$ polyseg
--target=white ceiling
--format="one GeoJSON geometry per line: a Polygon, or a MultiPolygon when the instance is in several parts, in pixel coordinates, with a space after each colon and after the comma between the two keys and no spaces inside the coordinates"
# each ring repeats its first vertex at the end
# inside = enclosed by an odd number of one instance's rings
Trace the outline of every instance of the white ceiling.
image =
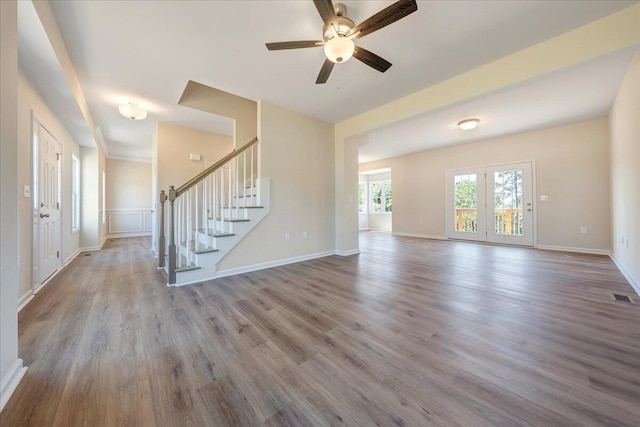
{"type": "MultiPolygon", "coordinates": [[[[232,134],[232,120],[177,105],[187,81],[192,80],[254,100],[263,99],[330,122],[338,122],[560,34],[637,3],[632,1],[419,1],[417,12],[375,33],[358,40],[358,44],[394,63],[384,75],[354,60],[336,66],[326,85],[314,85],[315,80],[324,59],[322,48],[268,52],[263,43],[279,41],[321,39],[322,21],[311,1],[164,1],[142,2],[108,1],[58,1],[52,6],[95,122],[102,128],[110,156],[150,158],[152,135],[158,120],[226,134],[232,134]],[[141,123],[128,120],[117,114],[117,105],[131,98],[149,111],[149,118],[141,123]]],[[[346,1],[349,15],[357,24],[393,1],[346,1]]],[[[21,67],[38,70],[30,52],[21,52],[21,67]]],[[[522,102],[516,97],[504,93],[502,102],[522,102]]],[[[31,29],[20,25],[21,41],[31,29]]],[[[41,78],[41,71],[27,74],[33,79],[41,78]]],[[[502,121],[483,121],[483,128],[502,121]]],[[[478,103],[473,110],[475,115],[483,114],[478,103]]],[[[376,132],[369,147],[376,146],[376,132]]],[[[501,109],[509,110],[511,105],[501,104],[501,109]]],[[[488,100],[487,108],[498,108],[488,100]]],[[[433,137],[442,144],[445,139],[433,137]]]]}

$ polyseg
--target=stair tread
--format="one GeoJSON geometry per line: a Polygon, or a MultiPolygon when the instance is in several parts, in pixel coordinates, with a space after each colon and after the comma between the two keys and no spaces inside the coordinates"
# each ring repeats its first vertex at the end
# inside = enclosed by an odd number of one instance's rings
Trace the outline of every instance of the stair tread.
{"type": "Polygon", "coordinates": [[[219,251],[218,249],[212,247],[201,245],[202,247],[199,249],[197,249],[196,241],[192,241],[189,250],[195,254],[200,254],[211,253],[219,251]]]}
{"type": "Polygon", "coordinates": [[[198,229],[198,232],[201,233],[205,234],[210,237],[228,237],[235,236],[235,233],[231,233],[223,232],[216,230],[208,228],[207,230],[200,228],[202,229],[198,229]]]}
{"type": "MultiPolygon", "coordinates": [[[[228,222],[247,222],[251,221],[250,219],[246,219],[232,218],[231,219],[227,218],[221,219],[223,218],[217,217],[214,219],[217,221],[223,220],[221,221],[228,222]]],[[[210,220],[214,218],[209,218],[210,220]]]]}
{"type": "MultiPolygon", "coordinates": [[[[236,207],[232,206],[231,209],[253,209],[264,208],[264,206],[242,206],[236,207]]],[[[225,206],[221,209],[229,210],[229,206],[225,206]]]]}
{"type": "Polygon", "coordinates": [[[186,266],[174,269],[176,273],[190,271],[201,269],[201,267],[199,266],[194,265],[190,266],[186,266]]]}

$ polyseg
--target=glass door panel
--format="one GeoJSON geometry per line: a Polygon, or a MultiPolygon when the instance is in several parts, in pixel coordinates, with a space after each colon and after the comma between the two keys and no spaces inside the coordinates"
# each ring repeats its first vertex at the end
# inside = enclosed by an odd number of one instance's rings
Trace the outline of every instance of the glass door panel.
{"type": "Polygon", "coordinates": [[[447,236],[452,238],[470,240],[484,240],[486,236],[484,224],[485,208],[484,201],[484,179],[483,170],[475,170],[453,171],[447,173],[447,229],[448,231],[447,236]]]}
{"type": "Polygon", "coordinates": [[[533,246],[533,217],[532,166],[530,162],[492,167],[447,171],[446,197],[447,209],[446,225],[448,238],[533,246]]]}
{"type": "Polygon", "coordinates": [[[487,241],[491,242],[516,244],[533,246],[532,215],[532,204],[531,163],[523,163],[497,167],[487,168],[487,192],[489,208],[487,241]]]}

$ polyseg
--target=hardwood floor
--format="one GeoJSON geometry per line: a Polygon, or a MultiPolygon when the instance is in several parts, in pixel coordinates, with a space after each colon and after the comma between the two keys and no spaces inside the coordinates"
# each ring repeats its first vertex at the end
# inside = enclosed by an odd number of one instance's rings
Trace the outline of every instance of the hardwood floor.
{"type": "Polygon", "coordinates": [[[607,257],[538,251],[531,249],[396,237],[379,233],[362,233],[360,256],[329,257],[180,288],[167,288],[144,238],[110,240],[102,251],[75,259],[19,314],[20,354],[29,370],[0,416],[0,426],[211,426],[354,425],[372,426],[617,425],[640,426],[640,306],[611,300],[611,292],[633,295],[633,291],[607,257]]]}

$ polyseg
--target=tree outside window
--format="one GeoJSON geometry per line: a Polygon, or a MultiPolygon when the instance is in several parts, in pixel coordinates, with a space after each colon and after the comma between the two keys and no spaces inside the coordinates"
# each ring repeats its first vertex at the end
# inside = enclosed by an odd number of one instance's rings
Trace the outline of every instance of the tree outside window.
{"type": "Polygon", "coordinates": [[[377,182],[371,182],[370,189],[371,187],[371,213],[388,213],[392,212],[392,202],[391,181],[379,181],[377,182]]]}
{"type": "Polygon", "coordinates": [[[358,188],[358,201],[359,213],[366,213],[366,183],[362,182],[360,182],[358,188]]]}

